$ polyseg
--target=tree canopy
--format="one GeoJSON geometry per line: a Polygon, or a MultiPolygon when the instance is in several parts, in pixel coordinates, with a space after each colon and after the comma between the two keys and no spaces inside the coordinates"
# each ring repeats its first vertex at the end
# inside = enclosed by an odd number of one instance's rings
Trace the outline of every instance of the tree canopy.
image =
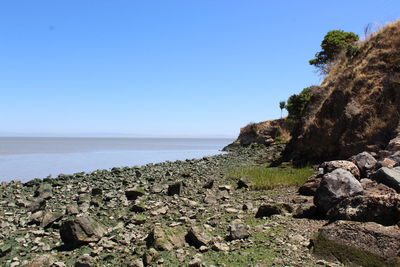
{"type": "Polygon", "coordinates": [[[327,73],[328,70],[327,67],[330,63],[334,62],[339,54],[343,51],[345,51],[347,56],[353,56],[356,51],[356,46],[353,44],[359,40],[359,36],[352,32],[345,32],[341,30],[332,30],[327,33],[324,38],[321,44],[322,51],[316,53],[314,58],[309,61],[310,65],[314,65],[323,73],[327,73]]]}

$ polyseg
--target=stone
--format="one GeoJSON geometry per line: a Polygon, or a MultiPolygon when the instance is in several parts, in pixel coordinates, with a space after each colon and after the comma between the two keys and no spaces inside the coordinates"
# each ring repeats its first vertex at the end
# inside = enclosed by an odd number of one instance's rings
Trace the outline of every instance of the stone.
{"type": "Polygon", "coordinates": [[[50,227],[56,222],[60,220],[63,216],[63,214],[59,212],[46,212],[44,215],[40,224],[41,227],[46,228],[50,227]]]}
{"type": "Polygon", "coordinates": [[[335,161],[330,161],[322,163],[319,168],[323,168],[324,172],[324,174],[331,172],[339,168],[343,169],[350,172],[356,179],[359,179],[360,177],[360,171],[357,166],[353,162],[344,160],[333,160],[335,161]]]}
{"type": "Polygon", "coordinates": [[[206,182],[203,186],[204,189],[212,189],[212,188],[214,184],[214,180],[210,180],[206,182]]]}
{"type": "Polygon", "coordinates": [[[201,260],[201,255],[195,255],[195,257],[189,262],[188,266],[191,267],[202,267],[204,266],[201,260]]]}
{"type": "Polygon", "coordinates": [[[377,195],[373,196],[369,195],[364,195],[356,196],[344,199],[328,211],[327,217],[332,220],[346,220],[366,222],[375,222],[384,225],[394,225],[400,222],[400,195],[396,194],[394,195],[377,195]]]}
{"type": "Polygon", "coordinates": [[[79,246],[79,245],[91,242],[97,242],[106,232],[105,227],[95,220],[89,216],[83,215],[84,216],[77,217],[73,219],[69,220],[63,222],[60,228],[60,234],[61,238],[65,245],[72,246],[79,246]]]}
{"type": "Polygon", "coordinates": [[[38,187],[34,193],[34,197],[36,197],[42,199],[50,199],[52,196],[52,185],[48,183],[41,183],[38,187]]]}
{"type": "Polygon", "coordinates": [[[91,193],[92,196],[101,196],[102,194],[102,189],[100,188],[92,188],[91,193]]]}
{"type": "Polygon", "coordinates": [[[188,244],[197,248],[199,248],[202,246],[208,246],[211,242],[212,240],[210,235],[203,230],[198,227],[194,226],[190,228],[186,236],[186,240],[188,243],[188,244]]]}
{"type": "Polygon", "coordinates": [[[306,196],[314,196],[318,187],[319,187],[321,180],[321,178],[313,176],[306,181],[306,183],[301,186],[298,191],[299,193],[300,194],[306,196]]]}
{"type": "Polygon", "coordinates": [[[143,255],[143,260],[144,266],[148,266],[155,262],[159,257],[159,252],[153,248],[148,249],[150,250],[145,251],[147,252],[143,255]]]}
{"type": "Polygon", "coordinates": [[[1,245],[0,246],[0,257],[3,257],[12,251],[12,245],[10,243],[6,243],[1,245]]]}
{"type": "Polygon", "coordinates": [[[145,191],[143,189],[137,188],[132,188],[125,190],[125,195],[128,200],[135,200],[141,196],[145,195],[145,191]]]}
{"type": "Polygon", "coordinates": [[[392,151],[396,151],[400,150],[400,136],[399,136],[395,138],[391,140],[390,140],[387,146],[386,150],[392,151]]]}
{"type": "Polygon", "coordinates": [[[182,182],[178,182],[173,184],[172,184],[168,186],[167,195],[170,196],[176,195],[180,195],[182,190],[182,182]]]}
{"type": "Polygon", "coordinates": [[[368,177],[370,171],[372,171],[377,163],[377,161],[370,153],[366,152],[363,152],[351,157],[350,160],[351,161],[357,166],[361,173],[361,175],[363,178],[368,177]]]}
{"type": "Polygon", "coordinates": [[[390,158],[385,158],[383,159],[378,162],[378,166],[381,167],[394,168],[396,166],[397,162],[394,160],[390,158]]]}
{"type": "Polygon", "coordinates": [[[27,264],[26,263],[25,267],[52,267],[52,266],[56,261],[53,256],[49,255],[50,254],[46,254],[44,255],[40,255],[36,257],[31,261],[27,264]]]}
{"type": "Polygon", "coordinates": [[[387,266],[400,266],[400,232],[398,226],[384,226],[371,222],[365,223],[346,221],[338,221],[321,228],[316,236],[312,239],[313,250],[315,254],[334,260],[338,259],[347,266],[372,266],[376,267],[387,266]]]}
{"type": "Polygon", "coordinates": [[[372,174],[371,174],[370,178],[380,183],[382,183],[394,189],[398,192],[400,192],[400,171],[399,171],[395,169],[391,169],[384,167],[382,167],[372,174]]]}
{"type": "Polygon", "coordinates": [[[33,213],[40,210],[44,210],[46,206],[46,200],[40,198],[30,203],[28,207],[28,211],[32,212],[33,213]]]}
{"type": "Polygon", "coordinates": [[[367,195],[373,195],[371,196],[377,195],[396,194],[396,190],[385,185],[369,179],[367,178],[363,178],[365,179],[361,179],[360,182],[364,190],[364,194],[367,195]]]}
{"type": "Polygon", "coordinates": [[[184,246],[185,242],[185,237],[186,233],[183,227],[168,228],[164,228],[160,226],[155,226],[146,239],[146,243],[148,247],[153,247],[158,250],[170,251],[184,246]]]}
{"type": "Polygon", "coordinates": [[[363,193],[363,189],[359,181],[349,172],[340,168],[324,175],[314,197],[314,203],[319,209],[325,213],[332,207],[337,203],[344,198],[361,194],[363,193]]]}
{"type": "Polygon", "coordinates": [[[239,179],[237,183],[237,189],[248,188],[253,186],[253,183],[251,178],[249,177],[243,177],[239,179]]]}
{"type": "Polygon", "coordinates": [[[130,211],[137,213],[141,213],[147,210],[147,209],[143,203],[137,203],[133,205],[132,206],[130,209],[130,211]]]}
{"type": "Polygon", "coordinates": [[[286,203],[268,203],[270,204],[265,204],[260,206],[255,216],[256,218],[269,217],[273,215],[280,214],[289,213],[293,211],[293,210],[292,206],[286,203]]]}
{"type": "Polygon", "coordinates": [[[232,240],[241,239],[245,239],[249,237],[250,235],[248,230],[248,226],[243,224],[237,223],[232,223],[229,227],[229,239],[232,240]]]}
{"type": "Polygon", "coordinates": [[[80,256],[74,265],[74,267],[91,267],[95,266],[94,264],[94,260],[91,256],[87,254],[82,254],[84,255],[80,256]]]}
{"type": "Polygon", "coordinates": [[[69,215],[75,215],[79,214],[78,206],[76,205],[67,205],[66,208],[66,214],[69,215]]]}

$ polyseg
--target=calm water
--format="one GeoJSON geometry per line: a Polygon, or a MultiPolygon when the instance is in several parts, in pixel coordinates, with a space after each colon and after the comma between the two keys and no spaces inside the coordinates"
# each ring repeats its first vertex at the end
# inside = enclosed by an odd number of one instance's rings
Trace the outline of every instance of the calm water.
{"type": "Polygon", "coordinates": [[[9,181],[15,179],[27,181],[33,178],[43,178],[49,175],[56,177],[59,173],[70,174],[83,171],[88,172],[98,169],[108,169],[113,167],[141,165],[149,163],[154,163],[168,160],[172,161],[218,154],[223,147],[233,141],[232,139],[208,139],[186,138],[56,138],[24,137],[0,137],[0,181],[9,181]]]}

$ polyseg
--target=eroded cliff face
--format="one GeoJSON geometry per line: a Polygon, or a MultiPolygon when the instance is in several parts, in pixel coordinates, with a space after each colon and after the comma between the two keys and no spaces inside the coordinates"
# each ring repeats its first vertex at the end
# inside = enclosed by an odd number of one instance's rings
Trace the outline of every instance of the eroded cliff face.
{"type": "Polygon", "coordinates": [[[354,57],[350,59],[343,57],[332,69],[319,88],[315,90],[307,106],[301,121],[292,133],[293,138],[287,147],[286,155],[295,160],[318,161],[337,158],[346,158],[365,150],[376,150],[385,146],[391,138],[397,135],[400,117],[400,20],[385,27],[366,40],[361,43],[359,53],[354,57]]]}
{"type": "Polygon", "coordinates": [[[236,146],[234,145],[244,146],[252,144],[260,144],[269,145],[276,142],[281,142],[290,139],[290,134],[285,122],[285,119],[279,119],[275,120],[264,121],[257,123],[251,123],[242,128],[238,137],[229,147],[236,146]]]}

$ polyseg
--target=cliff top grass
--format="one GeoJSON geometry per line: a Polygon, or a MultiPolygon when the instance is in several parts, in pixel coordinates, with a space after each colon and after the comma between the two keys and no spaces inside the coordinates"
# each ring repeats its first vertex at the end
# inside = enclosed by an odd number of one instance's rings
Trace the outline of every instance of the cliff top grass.
{"type": "Polygon", "coordinates": [[[271,167],[267,164],[263,165],[255,166],[247,166],[234,169],[228,170],[225,177],[232,179],[238,179],[246,177],[250,180],[251,188],[256,190],[271,189],[280,186],[298,186],[303,184],[313,173],[313,169],[309,167],[296,168],[290,165],[277,167],[271,167]]]}

